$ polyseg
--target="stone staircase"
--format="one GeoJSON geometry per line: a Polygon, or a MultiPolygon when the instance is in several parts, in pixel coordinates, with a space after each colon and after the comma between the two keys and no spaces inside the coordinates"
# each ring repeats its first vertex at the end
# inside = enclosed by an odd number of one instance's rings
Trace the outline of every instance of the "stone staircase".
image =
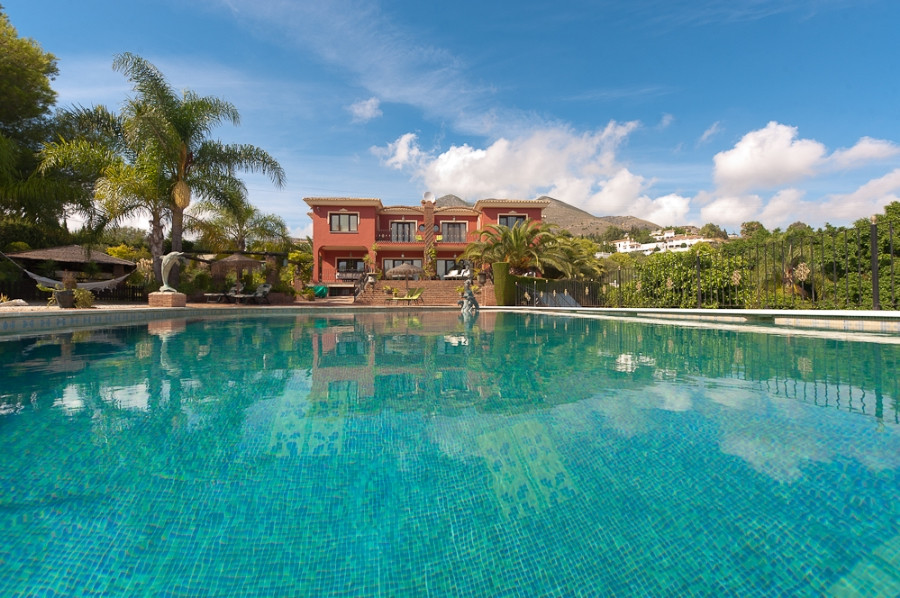
{"type": "MultiPolygon", "coordinates": [[[[424,287],[425,289],[422,295],[422,302],[412,304],[420,306],[456,306],[460,298],[460,289],[463,285],[463,281],[453,280],[440,280],[418,281],[409,280],[409,287],[424,287]]],[[[389,296],[384,291],[384,286],[398,287],[406,291],[406,281],[386,281],[378,280],[374,286],[368,286],[356,300],[354,305],[383,306],[406,306],[405,302],[390,301],[389,296]]],[[[480,305],[496,305],[494,294],[493,284],[489,281],[475,294],[480,305]]]]}

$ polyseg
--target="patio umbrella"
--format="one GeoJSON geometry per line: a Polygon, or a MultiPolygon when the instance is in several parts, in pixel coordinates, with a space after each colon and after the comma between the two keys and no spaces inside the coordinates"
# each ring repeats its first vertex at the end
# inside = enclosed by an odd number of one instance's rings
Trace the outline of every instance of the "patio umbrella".
{"type": "Polygon", "coordinates": [[[384,275],[388,278],[406,278],[406,287],[408,290],[408,282],[411,277],[424,275],[424,269],[420,267],[405,263],[394,267],[386,271],[384,275]]]}

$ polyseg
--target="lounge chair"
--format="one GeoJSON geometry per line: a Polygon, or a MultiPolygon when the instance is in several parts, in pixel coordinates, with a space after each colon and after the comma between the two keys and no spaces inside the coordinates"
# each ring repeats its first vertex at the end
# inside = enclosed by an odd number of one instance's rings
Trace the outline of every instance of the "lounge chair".
{"type": "Polygon", "coordinates": [[[415,288],[409,295],[408,303],[416,302],[420,303],[424,303],[422,296],[426,287],[421,287],[419,288],[415,288]]]}
{"type": "Polygon", "coordinates": [[[471,271],[468,267],[460,270],[452,270],[445,275],[443,279],[462,280],[471,278],[471,271]]]}
{"type": "Polygon", "coordinates": [[[207,303],[220,303],[224,302],[231,303],[235,302],[235,297],[240,294],[243,289],[243,284],[237,283],[224,293],[204,293],[207,303]]]}
{"type": "Polygon", "coordinates": [[[424,286],[419,288],[413,288],[409,290],[405,296],[399,297],[394,297],[390,298],[391,301],[404,302],[409,304],[415,301],[418,302],[423,302],[422,295],[424,291],[424,286]]]}
{"type": "Polygon", "coordinates": [[[269,304],[268,295],[273,285],[265,283],[258,286],[254,293],[250,294],[238,294],[234,296],[235,300],[239,303],[249,303],[252,301],[257,304],[265,303],[269,304]]]}

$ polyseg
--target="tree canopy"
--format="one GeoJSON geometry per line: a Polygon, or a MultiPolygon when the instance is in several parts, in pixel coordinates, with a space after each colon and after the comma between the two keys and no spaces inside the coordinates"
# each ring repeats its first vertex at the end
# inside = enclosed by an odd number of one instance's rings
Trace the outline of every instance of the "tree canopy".
{"type": "Polygon", "coordinates": [[[224,122],[239,124],[239,114],[235,106],[228,102],[212,96],[200,96],[189,90],[179,95],[156,67],[141,57],[126,52],[115,56],[113,68],[123,73],[133,85],[136,96],[126,104],[127,123],[126,136],[155,149],[161,170],[167,179],[171,195],[172,249],[179,252],[182,248],[184,210],[190,205],[192,191],[204,199],[226,205],[236,197],[227,191],[240,184],[235,177],[236,171],[260,172],[267,175],[280,188],[285,180],[284,171],[275,159],[262,149],[248,144],[226,144],[209,138],[212,131],[224,122]]]}
{"type": "Polygon", "coordinates": [[[714,223],[708,223],[701,227],[699,234],[705,238],[712,239],[720,238],[723,239],[727,239],[728,235],[726,231],[714,223]]]}
{"type": "Polygon", "coordinates": [[[67,238],[68,233],[60,223],[65,218],[68,206],[85,207],[87,199],[81,189],[64,178],[54,176],[45,178],[34,174],[39,161],[34,152],[49,138],[53,122],[49,114],[57,96],[49,83],[57,74],[56,58],[51,54],[43,51],[36,41],[19,36],[0,6],[0,246],[5,247],[11,243],[23,241],[44,244],[45,240],[67,238]],[[10,236],[13,231],[18,231],[18,236],[10,236]]]}
{"type": "MultiPolygon", "coordinates": [[[[240,204],[226,209],[214,202],[202,201],[192,207],[186,218],[186,230],[200,234],[199,245],[205,249],[216,251],[238,250],[242,252],[248,249],[286,251],[291,245],[288,229],[283,219],[275,215],[265,214],[248,202],[245,197],[241,197],[240,204]]],[[[241,193],[236,188],[235,193],[241,193]]]]}
{"type": "Polygon", "coordinates": [[[208,138],[214,128],[222,122],[239,123],[237,109],[228,102],[212,97],[202,97],[189,91],[177,95],[157,68],[140,57],[126,53],[116,57],[113,67],[123,72],[134,85],[136,96],[128,100],[119,114],[101,106],[62,111],[60,121],[66,125],[66,134],[45,145],[42,151],[42,169],[45,173],[62,171],[75,178],[90,182],[101,222],[116,222],[143,212],[151,217],[149,243],[156,275],[160,278],[160,262],[163,250],[163,226],[167,220],[171,222],[172,251],[182,251],[184,210],[190,205],[191,190],[208,204],[238,213],[246,209],[244,184],[235,176],[238,170],[265,173],[279,186],[284,182],[284,173],[280,165],[264,151],[252,145],[223,143],[208,138]]]}
{"type": "Polygon", "coordinates": [[[21,143],[32,146],[38,141],[31,131],[37,121],[47,116],[56,100],[56,94],[49,83],[58,73],[55,56],[43,51],[39,44],[32,39],[20,37],[0,5],[0,99],[0,134],[21,143]]]}

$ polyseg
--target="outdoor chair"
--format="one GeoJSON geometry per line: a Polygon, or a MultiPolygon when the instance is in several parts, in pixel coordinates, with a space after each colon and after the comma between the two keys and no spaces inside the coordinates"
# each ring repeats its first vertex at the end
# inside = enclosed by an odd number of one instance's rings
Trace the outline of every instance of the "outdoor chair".
{"type": "Polygon", "coordinates": [[[443,279],[462,280],[471,278],[472,274],[470,268],[466,268],[459,270],[452,270],[445,275],[443,279]]]}
{"type": "Polygon", "coordinates": [[[420,303],[424,303],[422,296],[426,287],[420,287],[418,288],[414,288],[408,295],[407,303],[415,302],[420,303]]]}
{"type": "Polygon", "coordinates": [[[406,295],[401,297],[391,297],[390,300],[397,302],[405,302],[409,304],[413,302],[423,302],[422,295],[424,291],[424,287],[411,288],[413,289],[408,290],[406,295]]]}
{"type": "Polygon", "coordinates": [[[234,296],[235,300],[239,303],[245,303],[249,304],[252,301],[257,304],[265,303],[269,303],[268,295],[273,285],[265,283],[258,286],[254,293],[250,294],[238,294],[234,296]]]}
{"type": "Polygon", "coordinates": [[[243,289],[243,285],[239,283],[234,285],[227,291],[223,293],[204,293],[207,303],[220,303],[224,302],[231,303],[235,302],[235,298],[243,289]]]}

